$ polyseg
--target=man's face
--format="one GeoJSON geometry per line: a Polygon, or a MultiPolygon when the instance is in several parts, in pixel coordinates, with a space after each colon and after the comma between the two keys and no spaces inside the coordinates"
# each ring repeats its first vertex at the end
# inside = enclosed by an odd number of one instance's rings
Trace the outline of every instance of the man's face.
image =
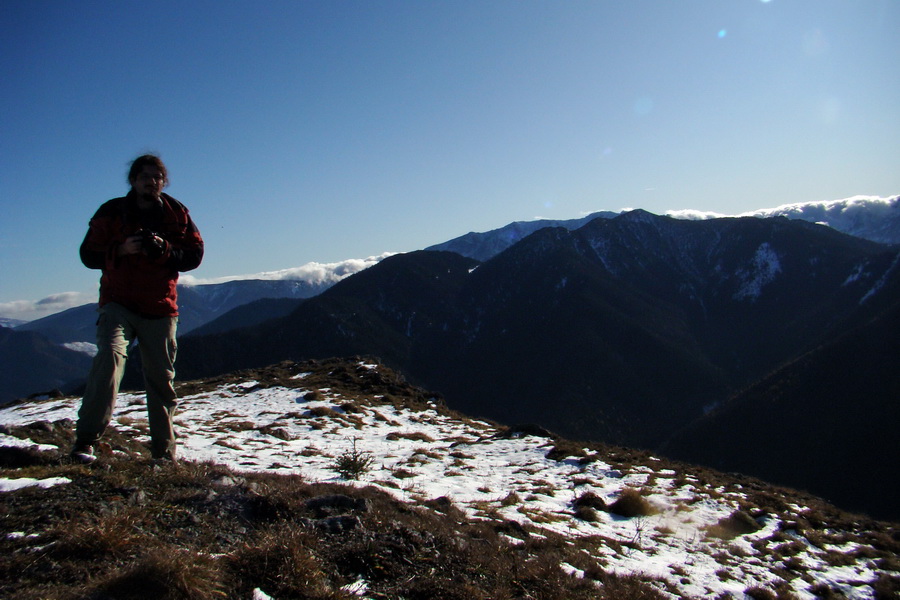
{"type": "Polygon", "coordinates": [[[163,174],[157,167],[150,165],[144,165],[141,171],[133,178],[131,182],[133,190],[141,197],[154,200],[158,199],[166,182],[163,174]]]}

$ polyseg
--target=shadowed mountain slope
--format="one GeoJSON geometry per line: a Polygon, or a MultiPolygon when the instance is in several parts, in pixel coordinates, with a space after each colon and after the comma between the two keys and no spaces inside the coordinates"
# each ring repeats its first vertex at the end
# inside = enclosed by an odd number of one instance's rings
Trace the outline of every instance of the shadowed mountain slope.
{"type": "Polygon", "coordinates": [[[900,462],[900,439],[896,433],[900,418],[900,303],[894,306],[870,322],[805,355],[768,376],[680,433],[663,450],[670,455],[730,471],[738,471],[811,491],[852,510],[866,511],[879,518],[900,519],[900,481],[896,478],[900,462]]]}
{"type": "Polygon", "coordinates": [[[75,385],[86,376],[91,360],[87,355],[57,345],[37,333],[0,328],[0,381],[7,382],[0,391],[0,404],[35,393],[44,393],[56,388],[71,393],[75,385]],[[45,370],[35,369],[33,365],[45,365],[45,370]],[[49,372],[54,375],[48,379],[45,372],[49,372]]]}
{"type": "Polygon", "coordinates": [[[179,375],[191,378],[290,359],[357,354],[375,355],[423,385],[444,393],[451,405],[469,413],[510,422],[536,422],[574,437],[653,448],[735,391],[842,331],[843,324],[870,310],[860,299],[879,296],[879,284],[890,272],[897,250],[804,222],[750,218],[684,222],[636,210],[615,219],[596,219],[574,232],[557,227],[540,230],[483,264],[452,253],[420,252],[394,256],[338,284],[286,316],[251,329],[183,340],[179,375]]]}

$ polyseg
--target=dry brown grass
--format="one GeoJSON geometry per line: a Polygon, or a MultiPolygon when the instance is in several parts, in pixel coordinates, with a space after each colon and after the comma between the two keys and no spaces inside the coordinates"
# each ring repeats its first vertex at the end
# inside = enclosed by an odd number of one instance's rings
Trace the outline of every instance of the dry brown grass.
{"type": "Polygon", "coordinates": [[[392,441],[402,440],[401,439],[426,443],[432,443],[436,441],[427,434],[423,432],[391,432],[386,437],[387,440],[392,441]]]}
{"type": "Polygon", "coordinates": [[[627,488],[621,491],[619,496],[608,508],[608,512],[624,517],[629,518],[656,514],[659,511],[642,495],[640,490],[633,488],[627,488]]]}
{"type": "MultiPolygon", "coordinates": [[[[607,572],[609,550],[624,554],[637,544],[599,535],[578,539],[545,534],[510,520],[495,499],[473,506],[485,520],[471,520],[447,498],[403,503],[376,489],[307,483],[299,476],[236,473],[218,465],[184,462],[177,468],[151,468],[139,443],[111,431],[112,446],[132,459],[106,457],[89,466],[67,464],[65,459],[33,451],[0,451],[0,476],[18,471],[37,478],[65,476],[73,482],[45,490],[25,489],[3,494],[0,529],[28,534],[0,539],[0,597],[30,600],[68,600],[91,598],[249,598],[257,586],[277,598],[348,599],[341,587],[362,577],[369,584],[368,597],[464,600],[530,598],[580,600],[658,600],[674,593],[671,585],[639,575],[617,576],[607,572]],[[308,500],[341,493],[367,507],[332,513],[312,509],[308,500]],[[570,576],[558,567],[565,562],[584,572],[582,580],[570,576]]],[[[896,572],[900,538],[895,530],[841,514],[804,496],[786,495],[770,486],[743,478],[741,513],[751,519],[765,516],[785,520],[790,528],[753,544],[763,558],[780,560],[782,578],[810,577],[796,554],[798,535],[822,545],[862,544],[864,548],[849,556],[847,564],[872,564],[896,572]],[[796,504],[808,507],[797,515],[796,504]]],[[[250,377],[266,385],[333,390],[328,394],[354,400],[340,405],[343,412],[374,411],[380,395],[403,409],[447,413],[446,408],[391,374],[383,375],[343,362],[323,362],[309,367],[310,376],[296,380],[297,364],[287,364],[234,377],[235,382],[250,377]]],[[[572,462],[602,460],[624,474],[648,462],[644,453],[594,444],[567,443],[557,439],[547,444],[556,459],[572,462]]],[[[583,519],[599,518],[598,509],[635,519],[636,540],[643,526],[640,517],[655,510],[639,489],[626,489],[611,507],[585,492],[571,504],[583,519]]],[[[735,492],[735,480],[723,474],[656,461],[654,467],[675,469],[677,481],[689,482],[703,499],[735,492]]],[[[521,503],[520,493],[567,493],[540,482],[537,471],[522,470],[524,482],[517,493],[493,489],[503,508],[521,503]]],[[[900,596],[900,577],[882,572],[871,586],[879,600],[900,596]]],[[[35,439],[68,447],[72,422],[55,427],[43,427],[35,439]]],[[[771,588],[751,588],[745,593],[756,600],[790,600],[788,584],[772,584],[771,588]]],[[[739,577],[740,557],[723,562],[723,577],[739,577]]],[[[572,514],[529,512],[531,517],[552,522],[572,514]]],[[[450,456],[462,465],[473,457],[457,448],[450,456]]],[[[395,478],[377,484],[397,488],[411,482],[395,478]]],[[[434,458],[425,447],[417,449],[416,458],[434,458]]],[[[347,419],[348,415],[333,411],[322,416],[347,419]]],[[[821,551],[827,560],[839,560],[834,552],[821,551]]],[[[575,484],[590,484],[589,478],[575,476],[575,484]]],[[[719,522],[724,531],[736,524],[719,522]]],[[[310,446],[303,453],[322,454],[310,446]]],[[[281,418],[297,419],[299,412],[281,418]]]]}
{"type": "Polygon", "coordinates": [[[729,540],[744,534],[752,533],[760,529],[760,525],[750,516],[746,513],[741,511],[735,511],[729,516],[720,520],[718,523],[707,528],[707,535],[711,537],[722,539],[729,540]]]}

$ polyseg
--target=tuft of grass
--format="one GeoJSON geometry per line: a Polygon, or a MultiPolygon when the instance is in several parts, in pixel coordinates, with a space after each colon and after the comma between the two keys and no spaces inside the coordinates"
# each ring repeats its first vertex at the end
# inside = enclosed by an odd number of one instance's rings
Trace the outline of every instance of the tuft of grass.
{"type": "Polygon", "coordinates": [[[326,406],[317,406],[311,407],[308,411],[308,416],[315,418],[336,418],[340,416],[335,410],[330,407],[326,406]]]}
{"type": "Polygon", "coordinates": [[[587,453],[583,446],[575,442],[565,440],[561,440],[552,447],[546,454],[547,459],[559,462],[569,458],[573,458],[580,459],[586,457],[587,453]]]}
{"type": "Polygon", "coordinates": [[[596,522],[600,520],[597,510],[603,511],[607,510],[607,506],[604,500],[592,491],[588,491],[577,497],[573,502],[574,514],[577,519],[587,522],[596,522]]]}
{"type": "Polygon", "coordinates": [[[717,523],[708,527],[706,531],[708,536],[715,538],[729,540],[739,536],[751,533],[758,531],[761,527],[751,516],[744,512],[739,510],[734,512],[729,516],[722,519],[717,523]]]}
{"type": "Polygon", "coordinates": [[[250,597],[253,589],[258,588],[275,597],[313,598],[318,600],[347,598],[334,589],[322,563],[315,553],[316,541],[310,534],[300,528],[271,526],[257,533],[254,539],[227,557],[228,567],[240,580],[240,586],[232,591],[233,597],[250,597]],[[239,596],[233,592],[244,592],[239,596]]]}
{"type": "Polygon", "coordinates": [[[116,571],[96,584],[94,594],[90,597],[114,598],[118,600],[177,600],[189,598],[193,600],[210,600],[228,598],[224,583],[221,579],[222,574],[213,558],[194,552],[182,550],[176,551],[155,549],[141,559],[133,566],[121,572],[116,571]]]}
{"type": "Polygon", "coordinates": [[[285,429],[272,424],[259,427],[258,430],[261,434],[271,436],[286,441],[291,441],[297,439],[285,429]]]}
{"type": "Polygon", "coordinates": [[[433,443],[435,440],[427,434],[423,432],[412,432],[408,433],[396,432],[391,432],[386,437],[387,440],[392,441],[396,441],[402,439],[413,441],[417,441],[425,443],[433,443]]]}
{"type": "Polygon", "coordinates": [[[600,510],[606,510],[607,508],[606,502],[599,496],[595,493],[591,491],[588,491],[577,497],[573,502],[573,506],[576,508],[583,507],[587,507],[600,510]]]}
{"type": "Polygon", "coordinates": [[[152,539],[144,533],[143,522],[146,514],[136,508],[117,512],[96,515],[86,514],[77,520],[68,522],[50,533],[49,538],[55,538],[56,542],[51,549],[53,555],[62,559],[78,557],[94,557],[105,556],[124,557],[138,555],[143,548],[154,545],[152,539]]]}
{"type": "Polygon", "coordinates": [[[656,515],[658,510],[642,495],[640,491],[634,488],[627,488],[622,491],[617,499],[608,508],[608,512],[627,518],[656,515]]]}
{"type": "Polygon", "coordinates": [[[515,491],[511,491],[504,498],[500,500],[500,505],[506,507],[516,505],[521,503],[521,499],[519,495],[515,491]]]}
{"type": "Polygon", "coordinates": [[[745,589],[744,594],[753,600],[776,600],[776,594],[769,590],[758,586],[756,586],[745,589]]]}
{"type": "Polygon", "coordinates": [[[575,518],[587,522],[596,522],[600,520],[598,512],[594,509],[588,506],[576,506],[574,512],[575,518]]]}
{"type": "Polygon", "coordinates": [[[404,479],[416,477],[416,473],[407,470],[402,468],[395,468],[391,473],[394,478],[400,479],[404,479]]]}

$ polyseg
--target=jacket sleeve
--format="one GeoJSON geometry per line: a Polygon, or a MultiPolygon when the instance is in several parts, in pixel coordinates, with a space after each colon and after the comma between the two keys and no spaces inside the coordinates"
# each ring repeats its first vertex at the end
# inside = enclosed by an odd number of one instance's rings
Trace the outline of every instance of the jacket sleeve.
{"type": "Polygon", "coordinates": [[[111,235],[109,213],[108,207],[104,206],[92,217],[87,232],[79,250],[82,263],[87,267],[93,269],[102,269],[108,266],[115,256],[115,249],[119,242],[111,235]]]}
{"type": "Polygon", "coordinates": [[[187,216],[187,224],[184,230],[174,239],[166,239],[168,246],[162,259],[169,268],[181,272],[189,271],[197,268],[201,263],[204,252],[204,243],[198,229],[188,214],[187,216]]]}

